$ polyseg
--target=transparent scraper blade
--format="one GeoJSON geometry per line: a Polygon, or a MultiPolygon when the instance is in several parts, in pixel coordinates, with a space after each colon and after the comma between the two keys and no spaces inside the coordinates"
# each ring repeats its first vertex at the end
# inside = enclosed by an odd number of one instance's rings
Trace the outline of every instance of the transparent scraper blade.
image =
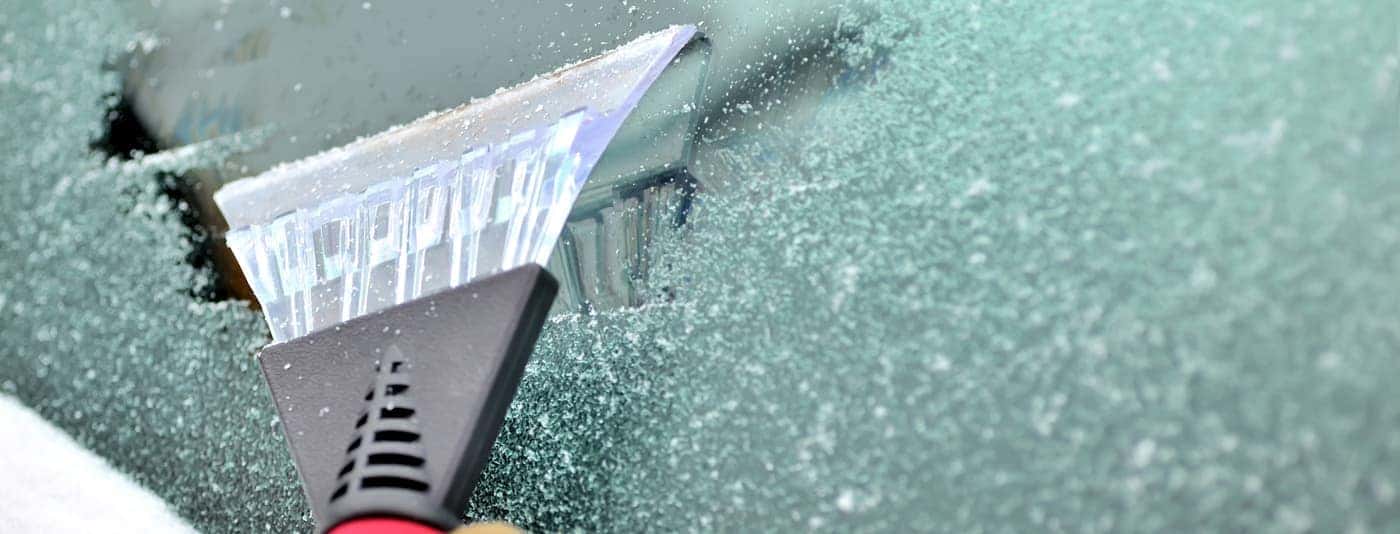
{"type": "Polygon", "coordinates": [[[677,26],[645,36],[605,54],[464,105],[226,186],[214,195],[231,228],[226,238],[262,306],[275,342],[288,340],[386,307],[528,263],[546,264],[585,180],[621,124],[656,77],[696,34],[693,26],[677,26]]]}

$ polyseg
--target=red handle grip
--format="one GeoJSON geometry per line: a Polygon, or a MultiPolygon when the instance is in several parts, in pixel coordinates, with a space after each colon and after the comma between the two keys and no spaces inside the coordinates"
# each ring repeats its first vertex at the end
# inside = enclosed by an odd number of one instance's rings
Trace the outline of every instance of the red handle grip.
{"type": "Polygon", "coordinates": [[[443,534],[443,531],[420,523],[405,519],[389,517],[365,517],[350,520],[340,524],[330,530],[327,534],[443,534]]]}

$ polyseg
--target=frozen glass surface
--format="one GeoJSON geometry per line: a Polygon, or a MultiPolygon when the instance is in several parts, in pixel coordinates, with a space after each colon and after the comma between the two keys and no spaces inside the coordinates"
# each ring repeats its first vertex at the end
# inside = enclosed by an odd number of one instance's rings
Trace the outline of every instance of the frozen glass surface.
{"type": "Polygon", "coordinates": [[[227,186],[214,195],[231,226],[226,238],[259,300],[275,341],[283,341],[446,288],[529,263],[546,265],[577,197],[606,146],[643,93],[695,33],[694,27],[678,26],[645,36],[601,56],[470,103],[227,186]]]}
{"type": "MultiPolygon", "coordinates": [[[[833,54],[845,64],[838,89],[809,96],[806,114],[769,111],[770,97],[792,102],[794,93],[749,91],[723,102],[739,122],[697,148],[697,172],[720,186],[702,193],[686,229],[658,237],[656,286],[671,298],[637,309],[558,318],[547,325],[467,516],[508,519],[535,531],[600,531],[1269,532],[1400,532],[1400,406],[1394,395],[1400,355],[1400,144],[1400,67],[1396,2],[1153,1],[947,2],[880,0],[841,13],[841,31],[819,35],[834,46],[784,57],[793,66],[816,54],[833,54]]],[[[111,164],[88,148],[119,81],[105,66],[127,47],[159,46],[160,36],[138,33],[108,3],[0,2],[0,387],[159,494],[202,532],[311,532],[312,526],[252,352],[268,341],[261,317],[240,303],[200,300],[211,275],[185,263],[192,246],[157,173],[216,163],[221,147],[203,146],[111,164]]],[[[313,6],[255,4],[270,25],[318,22],[313,6]]],[[[788,26],[782,15],[745,0],[743,28],[788,26]]],[[[756,39],[768,55],[789,47],[787,39],[756,39]]],[[[735,29],[733,23],[705,27],[710,36],[735,29]]],[[[587,253],[614,251],[605,240],[587,253]]]]}

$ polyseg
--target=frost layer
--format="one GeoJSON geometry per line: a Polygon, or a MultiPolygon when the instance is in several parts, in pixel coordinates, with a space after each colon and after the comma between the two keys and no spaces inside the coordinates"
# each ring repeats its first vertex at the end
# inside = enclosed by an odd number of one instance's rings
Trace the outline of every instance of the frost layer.
{"type": "Polygon", "coordinates": [[[734,177],[732,190],[703,197],[692,232],[661,253],[678,297],[672,305],[556,322],[548,328],[470,513],[550,529],[754,531],[802,529],[969,532],[1252,531],[1386,532],[1400,529],[1400,409],[1392,386],[1400,371],[1400,182],[1395,181],[1399,76],[1393,3],[1144,2],[950,3],[878,2],[872,18],[846,19],[863,37],[845,52],[869,83],[832,96],[804,131],[761,133],[707,161],[706,172],[734,177]]]}
{"type": "MultiPolygon", "coordinates": [[[[1045,4],[877,2],[842,26],[862,36],[844,51],[853,66],[848,89],[832,94],[806,130],[753,132],[702,161],[704,172],[737,177],[727,191],[708,191],[688,231],[657,251],[658,286],[676,290],[675,301],[632,312],[565,318],[548,325],[469,515],[509,519],[536,530],[786,530],[809,527],[961,532],[1104,531],[1394,531],[1400,528],[1400,415],[1392,383],[1400,373],[1400,184],[1396,180],[1400,63],[1391,2],[1102,2],[1070,0],[1045,4]]],[[[185,267],[182,232],[147,171],[106,168],[85,150],[115,80],[98,69],[106,51],[131,35],[103,16],[32,12],[0,11],[0,105],[6,119],[0,145],[0,384],[166,498],[205,531],[307,530],[303,502],[248,354],[266,340],[256,317],[240,308],[199,304],[187,294],[206,277],[185,267]]]]}
{"type": "MultiPolygon", "coordinates": [[[[104,63],[136,43],[137,33],[108,7],[50,2],[25,2],[0,5],[0,234],[0,391],[11,394],[167,501],[202,532],[307,529],[293,468],[279,438],[271,429],[274,413],[250,354],[267,339],[259,318],[240,303],[205,304],[192,296],[211,281],[207,272],[193,270],[185,260],[192,248],[175,206],[160,193],[157,171],[179,171],[212,163],[221,151],[214,147],[193,148],[112,164],[89,150],[89,142],[101,134],[105,111],[121,84],[104,63]]],[[[89,510],[83,502],[69,502],[72,514],[89,510]]]]}

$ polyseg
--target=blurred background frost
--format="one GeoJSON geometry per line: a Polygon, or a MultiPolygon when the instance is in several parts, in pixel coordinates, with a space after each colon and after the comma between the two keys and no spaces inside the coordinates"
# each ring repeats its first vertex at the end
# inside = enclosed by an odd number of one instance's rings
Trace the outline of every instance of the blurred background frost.
{"type": "MultiPolygon", "coordinates": [[[[689,225],[658,243],[656,286],[673,288],[676,299],[638,309],[559,317],[547,326],[468,517],[507,519],[536,530],[787,530],[805,528],[965,532],[1144,531],[1396,532],[1400,526],[1400,258],[1400,58],[1397,5],[1386,1],[1227,2],[1067,1],[1048,3],[890,1],[860,3],[842,11],[840,51],[854,81],[833,91],[803,128],[771,129],[731,141],[704,165],[739,180],[702,198],[689,225]]],[[[216,164],[243,142],[237,139],[118,162],[93,149],[122,85],[110,62],[155,39],[107,5],[11,2],[0,6],[0,387],[166,499],[201,531],[310,530],[306,509],[252,355],[268,338],[260,317],[239,302],[202,299],[212,275],[188,263],[192,235],[163,188],[174,172],[216,164]]]]}

